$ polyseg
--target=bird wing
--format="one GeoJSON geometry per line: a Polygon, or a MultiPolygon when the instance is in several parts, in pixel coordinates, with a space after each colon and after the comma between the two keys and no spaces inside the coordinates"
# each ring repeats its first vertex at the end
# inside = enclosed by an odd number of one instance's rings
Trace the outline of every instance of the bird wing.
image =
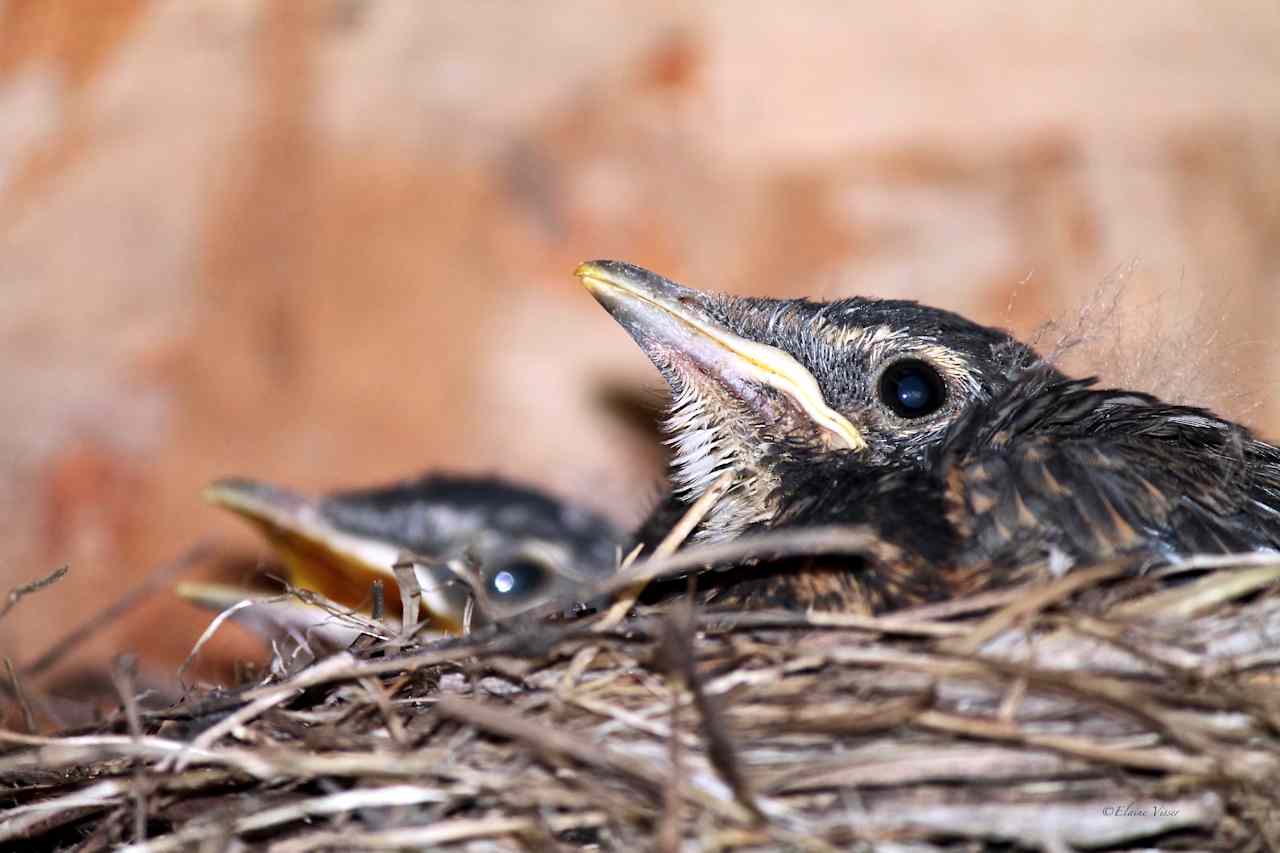
{"type": "Polygon", "coordinates": [[[1254,438],[1247,430],[1200,409],[1169,405],[1147,395],[1092,389],[1092,380],[1063,380],[1039,385],[1033,394],[1013,394],[959,428],[942,461],[951,515],[965,544],[966,559],[1013,566],[1056,557],[1065,566],[1147,551],[1154,561],[1174,560],[1195,553],[1222,553],[1280,546],[1280,451],[1254,438]]]}

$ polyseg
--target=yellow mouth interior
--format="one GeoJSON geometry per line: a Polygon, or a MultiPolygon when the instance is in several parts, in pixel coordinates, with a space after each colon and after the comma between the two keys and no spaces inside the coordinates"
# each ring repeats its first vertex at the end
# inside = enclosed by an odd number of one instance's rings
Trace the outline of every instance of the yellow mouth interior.
{"type": "MultiPolygon", "coordinates": [[[[342,605],[355,608],[368,605],[373,580],[383,580],[387,610],[394,615],[399,615],[401,601],[397,584],[390,570],[377,568],[314,539],[261,519],[249,519],[260,529],[275,548],[289,573],[291,583],[298,587],[313,590],[342,605]]],[[[461,633],[459,614],[438,612],[425,606],[423,616],[437,628],[450,633],[461,633]]]]}
{"type": "MultiPolygon", "coordinates": [[[[205,489],[205,499],[237,514],[258,528],[272,546],[287,571],[290,583],[297,587],[312,590],[341,605],[356,608],[369,605],[372,580],[384,581],[386,608],[396,614],[400,608],[400,597],[391,564],[397,549],[392,544],[367,540],[313,523],[308,524],[299,509],[282,507],[259,495],[247,494],[237,487],[215,484],[205,489]]],[[[458,634],[461,629],[461,615],[442,588],[421,578],[423,589],[422,604],[424,617],[440,630],[458,634]]]]}

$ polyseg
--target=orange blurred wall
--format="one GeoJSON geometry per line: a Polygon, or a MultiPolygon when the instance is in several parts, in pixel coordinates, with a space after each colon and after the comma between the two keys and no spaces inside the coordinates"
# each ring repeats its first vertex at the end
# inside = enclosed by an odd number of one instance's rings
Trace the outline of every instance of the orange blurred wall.
{"type": "MultiPolygon", "coordinates": [[[[21,664],[206,533],[248,554],[264,553],[248,532],[199,503],[201,484],[235,472],[314,489],[380,481],[426,468],[495,472],[532,480],[630,521],[656,492],[662,457],[637,410],[657,383],[642,356],[569,276],[588,257],[626,257],[701,287],[765,294],[919,297],[1028,334],[1048,318],[1071,319],[1092,293],[1122,280],[1122,308],[1084,316],[1099,340],[1077,353],[1078,368],[1217,406],[1268,431],[1280,428],[1273,338],[1280,273],[1280,8],[1273,3],[1084,5],[1056,0],[1016,8],[994,2],[812,3],[784,15],[771,5],[592,2],[417,4],[352,0],[200,2],[6,0],[0,3],[0,467],[0,585],[5,589],[68,561],[72,575],[0,621],[0,649],[21,664]]],[[[35,689],[55,691],[124,650],[138,651],[159,680],[185,656],[209,617],[162,594],[91,641],[35,689]]],[[[213,654],[246,653],[243,636],[213,654]]]]}

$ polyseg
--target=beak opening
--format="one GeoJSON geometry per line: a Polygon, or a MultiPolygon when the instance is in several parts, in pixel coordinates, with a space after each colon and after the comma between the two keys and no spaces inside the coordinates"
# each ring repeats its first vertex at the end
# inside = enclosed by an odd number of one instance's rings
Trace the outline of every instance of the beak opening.
{"type": "MultiPolygon", "coordinates": [[[[378,578],[388,586],[388,603],[399,602],[392,565],[398,561],[403,550],[393,544],[341,530],[326,520],[306,498],[261,482],[234,478],[216,481],[203,490],[204,500],[238,514],[259,529],[274,547],[296,586],[311,589],[341,604],[356,607],[366,600],[371,582],[378,578]]],[[[459,632],[468,590],[445,567],[418,567],[418,578],[422,591],[422,604],[431,620],[443,630],[459,632]]]]}
{"type": "Polygon", "coordinates": [[[680,354],[743,400],[751,401],[753,387],[766,386],[784,394],[837,444],[858,452],[867,448],[864,436],[848,419],[828,406],[815,379],[793,356],[783,350],[741,337],[725,328],[708,309],[709,296],[625,262],[601,260],[582,263],[574,274],[650,356],[664,350],[680,354]]]}

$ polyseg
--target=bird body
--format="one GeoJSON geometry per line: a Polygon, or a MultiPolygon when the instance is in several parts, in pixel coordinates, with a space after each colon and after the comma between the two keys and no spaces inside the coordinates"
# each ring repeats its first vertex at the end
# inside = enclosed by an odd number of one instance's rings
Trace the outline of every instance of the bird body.
{"type": "Polygon", "coordinates": [[[882,609],[945,597],[1026,577],[1058,575],[1077,566],[1128,554],[1145,566],[1178,561],[1192,555],[1280,548],[1280,449],[1207,410],[1165,403],[1148,394],[1097,388],[1091,379],[1071,379],[1003,331],[985,327],[952,313],[910,302],[856,298],[829,303],[732,297],[692,290],[628,264],[603,260],[582,265],[577,275],[649,355],[672,387],[673,494],[638,533],[647,542],[723,471],[735,471],[729,492],[695,533],[694,540],[717,541],[764,529],[836,524],[865,526],[881,544],[860,554],[861,567],[851,571],[849,561],[810,560],[769,571],[751,570],[732,596],[739,603],[805,607],[882,609]]]}
{"type": "Polygon", "coordinates": [[[1058,576],[1075,567],[1130,554],[1140,567],[1174,563],[1193,555],[1280,549],[1280,450],[1254,437],[1248,430],[1201,409],[1166,404],[1149,395],[1093,388],[1093,380],[1070,380],[1044,370],[1031,369],[999,397],[970,411],[939,443],[927,463],[867,472],[851,460],[830,460],[831,465],[792,467],[777,498],[778,511],[770,527],[860,523],[871,527],[886,545],[858,581],[865,596],[878,608],[939,599],[1036,576],[1058,576]]]}

